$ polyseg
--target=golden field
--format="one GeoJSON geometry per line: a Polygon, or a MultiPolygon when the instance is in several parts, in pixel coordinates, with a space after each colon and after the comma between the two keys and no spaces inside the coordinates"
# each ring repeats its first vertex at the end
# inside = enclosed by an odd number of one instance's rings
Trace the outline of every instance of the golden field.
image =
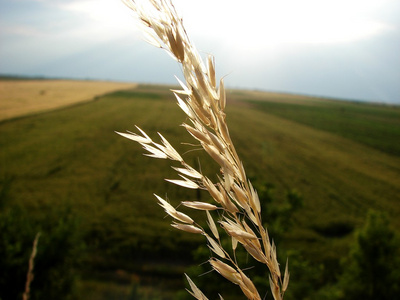
{"type": "Polygon", "coordinates": [[[77,103],[92,100],[97,97],[117,90],[134,88],[137,85],[133,83],[128,83],[101,81],[54,80],[2,80],[0,83],[0,121],[8,119],[55,109],[77,103]]]}

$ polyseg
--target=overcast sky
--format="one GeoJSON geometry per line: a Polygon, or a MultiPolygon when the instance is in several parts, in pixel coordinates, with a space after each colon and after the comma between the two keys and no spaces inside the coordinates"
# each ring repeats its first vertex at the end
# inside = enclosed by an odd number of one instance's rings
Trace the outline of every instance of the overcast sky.
{"type": "MultiPolygon", "coordinates": [[[[182,17],[190,37],[202,54],[212,53],[216,59],[218,77],[227,75],[225,82],[228,87],[278,91],[359,100],[400,103],[400,0],[394,0],[229,0],[174,0],[175,6],[182,17]]],[[[181,72],[177,64],[164,51],[157,49],[143,41],[128,8],[119,0],[0,0],[0,74],[33,75],[156,83],[176,83],[174,75],[181,77],[181,72]]]]}

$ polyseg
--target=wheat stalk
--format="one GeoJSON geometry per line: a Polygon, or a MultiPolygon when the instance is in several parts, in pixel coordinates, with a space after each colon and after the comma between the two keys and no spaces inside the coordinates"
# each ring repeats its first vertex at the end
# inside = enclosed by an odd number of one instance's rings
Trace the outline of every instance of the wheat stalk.
{"type": "MultiPolygon", "coordinates": [[[[212,268],[228,280],[240,287],[244,295],[249,299],[261,299],[255,285],[239,266],[235,258],[230,256],[228,251],[223,248],[216,224],[220,225],[224,231],[232,240],[232,250],[234,254],[239,242],[251,256],[269,269],[269,281],[272,294],[275,300],[281,300],[288,286],[289,276],[287,265],[283,277],[280,270],[275,245],[270,239],[261,219],[261,205],[256,191],[246,176],[245,170],[231,139],[225,118],[226,94],[222,78],[217,86],[214,57],[208,55],[206,65],[189,39],[181,19],[178,15],[171,0],[150,0],[146,1],[122,0],[132,10],[141,23],[150,43],[165,50],[181,64],[186,84],[179,80],[182,90],[173,90],[180,107],[186,114],[190,122],[182,124],[185,128],[219,166],[223,176],[215,183],[187,163],[165,138],[160,134],[161,143],[153,141],[144,131],[137,127],[140,134],[129,132],[119,134],[142,145],[149,157],[168,159],[179,162],[182,166],[175,169],[181,178],[177,180],[166,179],[170,182],[186,188],[207,190],[216,203],[195,202],[185,201],[181,203],[186,207],[205,211],[212,236],[206,233],[204,229],[189,216],[177,210],[168,202],[155,194],[159,203],[174,220],[172,226],[180,230],[205,235],[209,247],[216,256],[208,259],[212,268]],[[210,212],[217,209],[224,210],[221,219],[214,218],[210,212]]],[[[187,278],[191,288],[190,292],[196,299],[207,299],[188,276],[187,278]]]]}
{"type": "Polygon", "coordinates": [[[34,276],[33,272],[34,266],[34,260],[37,253],[37,247],[41,233],[39,232],[38,232],[35,237],[34,241],[33,242],[32,250],[29,261],[29,265],[27,274],[27,278],[25,284],[25,290],[22,296],[23,300],[28,300],[30,296],[30,287],[31,283],[33,280],[34,276]]]}

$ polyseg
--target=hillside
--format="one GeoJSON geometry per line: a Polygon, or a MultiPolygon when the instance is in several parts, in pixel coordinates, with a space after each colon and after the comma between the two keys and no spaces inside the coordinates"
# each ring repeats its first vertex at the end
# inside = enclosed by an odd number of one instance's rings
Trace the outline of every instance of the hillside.
{"type": "MultiPolygon", "coordinates": [[[[193,141],[180,125],[185,119],[168,88],[142,85],[134,89],[115,92],[99,97],[97,101],[87,102],[46,113],[2,122],[0,126],[0,177],[3,190],[8,189],[2,205],[21,207],[28,212],[33,226],[40,227],[42,222],[56,222],[66,212],[79,220],[79,230],[83,233],[86,246],[85,265],[81,270],[84,275],[81,281],[82,299],[106,299],[104,289],[122,296],[129,292],[132,284],[138,284],[141,289],[157,283],[158,294],[181,288],[181,275],[192,262],[192,255],[186,249],[195,249],[203,239],[171,229],[152,193],[167,195],[174,204],[184,199],[203,197],[195,192],[177,188],[163,180],[176,176],[166,161],[144,157],[139,146],[116,135],[114,131],[134,130],[136,124],[155,138],[160,131],[194,165],[204,170],[218,171],[212,163],[192,145],[193,141]]],[[[400,212],[400,159],[398,151],[400,108],[331,101],[322,99],[291,96],[287,98],[271,94],[231,91],[228,99],[227,118],[236,147],[255,186],[268,187],[276,202],[283,202],[287,192],[295,190],[303,198],[303,206],[290,218],[294,225],[281,240],[285,249],[298,251],[313,264],[328,266],[329,261],[337,263],[347,254],[353,231],[363,225],[368,208],[388,212],[394,228],[400,228],[398,216],[400,212]],[[322,122],[310,122],[325,114],[334,117],[338,107],[345,110],[356,110],[359,118],[373,121],[380,132],[391,131],[390,140],[376,138],[369,145],[362,136],[380,136],[373,133],[374,127],[360,126],[347,137],[347,131],[335,132],[332,118],[322,122]],[[387,112],[394,117],[388,121],[387,112]]]]}

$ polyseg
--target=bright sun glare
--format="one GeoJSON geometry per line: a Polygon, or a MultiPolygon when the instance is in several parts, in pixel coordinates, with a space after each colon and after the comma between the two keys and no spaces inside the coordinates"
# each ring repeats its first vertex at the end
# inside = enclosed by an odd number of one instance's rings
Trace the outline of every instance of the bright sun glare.
{"type": "Polygon", "coordinates": [[[348,1],[339,0],[333,1],[327,1],[307,0],[303,1],[285,0],[281,1],[257,0],[248,0],[244,6],[242,1],[217,1],[205,0],[196,2],[181,0],[175,0],[176,5],[182,8],[185,23],[187,23],[200,34],[215,35],[222,37],[220,29],[225,28],[224,35],[228,35],[226,39],[243,44],[258,46],[274,45],[284,43],[331,43],[346,42],[361,39],[377,33],[386,26],[374,20],[371,15],[379,5],[379,1],[358,0],[348,1]],[[237,41],[238,36],[247,40],[237,41]],[[203,22],[206,15],[207,23],[203,22]],[[213,9],[209,9],[210,5],[213,9]]]}
{"type": "MultiPolygon", "coordinates": [[[[273,1],[269,0],[249,0],[245,2],[233,0],[174,0],[173,2],[184,19],[185,24],[191,36],[200,36],[217,39],[228,46],[241,47],[247,50],[252,48],[256,49],[268,46],[278,46],[282,44],[315,43],[338,43],[355,41],[375,34],[385,29],[385,25],[373,19],[373,12],[384,4],[385,0],[338,0],[334,1],[306,0],[302,1],[292,0],[273,1]]],[[[68,9],[86,13],[92,18],[102,21],[109,30],[113,30],[116,35],[122,34],[116,28],[122,26],[132,28],[134,23],[131,19],[128,10],[121,1],[106,0],[73,2],[64,5],[68,9]]]]}

